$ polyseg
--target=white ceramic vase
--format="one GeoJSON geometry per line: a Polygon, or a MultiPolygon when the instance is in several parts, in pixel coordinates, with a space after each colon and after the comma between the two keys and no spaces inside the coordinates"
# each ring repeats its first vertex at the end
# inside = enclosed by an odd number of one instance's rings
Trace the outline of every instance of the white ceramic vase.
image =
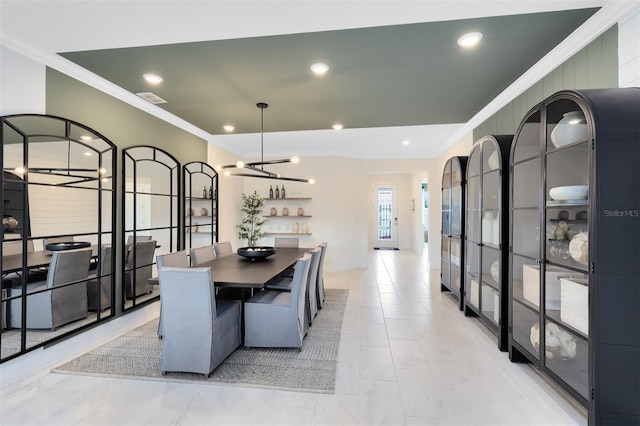
{"type": "Polygon", "coordinates": [[[550,136],[553,145],[557,148],[588,138],[589,134],[584,114],[580,111],[571,111],[564,114],[562,118],[553,129],[550,136]]]}
{"type": "Polygon", "coordinates": [[[493,235],[493,225],[494,217],[492,212],[488,211],[484,213],[482,220],[482,243],[492,243],[493,235]]]}
{"type": "Polygon", "coordinates": [[[305,222],[306,223],[302,223],[302,233],[307,234],[309,231],[309,227],[307,223],[305,222]]]}
{"type": "Polygon", "coordinates": [[[297,223],[295,223],[292,225],[293,233],[297,234],[299,230],[299,224],[297,223]]]}

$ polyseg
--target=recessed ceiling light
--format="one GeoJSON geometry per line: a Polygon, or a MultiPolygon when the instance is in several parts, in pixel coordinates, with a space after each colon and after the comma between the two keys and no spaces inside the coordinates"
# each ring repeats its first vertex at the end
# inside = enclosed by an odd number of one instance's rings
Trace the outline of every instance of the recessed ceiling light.
{"type": "Polygon", "coordinates": [[[153,84],[160,84],[163,80],[163,78],[157,75],[148,73],[147,74],[143,74],[143,77],[148,83],[153,84]]]}
{"type": "Polygon", "coordinates": [[[223,128],[226,132],[233,132],[235,129],[236,128],[232,125],[224,125],[223,128]]]}
{"type": "Polygon", "coordinates": [[[331,127],[336,130],[340,130],[343,129],[344,126],[342,124],[338,123],[335,124],[331,127]]]}
{"type": "Polygon", "coordinates": [[[409,140],[405,140],[401,143],[406,146],[410,144],[410,141],[409,140]]]}
{"type": "Polygon", "coordinates": [[[482,38],[483,34],[479,32],[473,32],[465,34],[459,38],[457,42],[460,46],[465,47],[471,47],[477,45],[482,38]]]}
{"type": "Polygon", "coordinates": [[[318,75],[323,75],[329,70],[329,66],[327,64],[323,63],[315,63],[310,67],[313,72],[318,75]]]}

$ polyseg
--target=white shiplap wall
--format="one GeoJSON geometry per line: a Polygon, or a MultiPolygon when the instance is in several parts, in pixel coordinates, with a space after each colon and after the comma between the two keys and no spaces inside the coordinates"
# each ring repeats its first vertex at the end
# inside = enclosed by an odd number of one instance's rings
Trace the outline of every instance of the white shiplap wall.
{"type": "Polygon", "coordinates": [[[618,44],[619,66],[619,87],[640,87],[640,3],[635,9],[618,22],[618,44]]]}

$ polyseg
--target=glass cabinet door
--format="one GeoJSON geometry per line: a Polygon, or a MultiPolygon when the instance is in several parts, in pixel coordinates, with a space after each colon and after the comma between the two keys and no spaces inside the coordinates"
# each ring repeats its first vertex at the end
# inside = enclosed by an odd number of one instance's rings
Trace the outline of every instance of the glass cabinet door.
{"type": "Polygon", "coordinates": [[[541,280],[540,276],[541,256],[540,228],[541,180],[540,176],[542,171],[540,138],[541,112],[536,110],[521,126],[514,142],[511,159],[512,163],[511,192],[511,243],[512,247],[511,266],[512,312],[511,316],[513,341],[517,343],[532,356],[539,359],[541,338],[540,309],[541,280]]]}

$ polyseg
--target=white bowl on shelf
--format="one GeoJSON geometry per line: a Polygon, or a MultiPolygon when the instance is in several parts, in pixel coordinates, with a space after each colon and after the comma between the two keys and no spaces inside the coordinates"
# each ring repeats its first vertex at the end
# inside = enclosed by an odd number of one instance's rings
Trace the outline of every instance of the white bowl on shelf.
{"type": "Polygon", "coordinates": [[[573,185],[569,186],[563,186],[551,188],[549,192],[550,197],[554,200],[580,200],[587,199],[588,189],[588,185],[573,185]]]}

